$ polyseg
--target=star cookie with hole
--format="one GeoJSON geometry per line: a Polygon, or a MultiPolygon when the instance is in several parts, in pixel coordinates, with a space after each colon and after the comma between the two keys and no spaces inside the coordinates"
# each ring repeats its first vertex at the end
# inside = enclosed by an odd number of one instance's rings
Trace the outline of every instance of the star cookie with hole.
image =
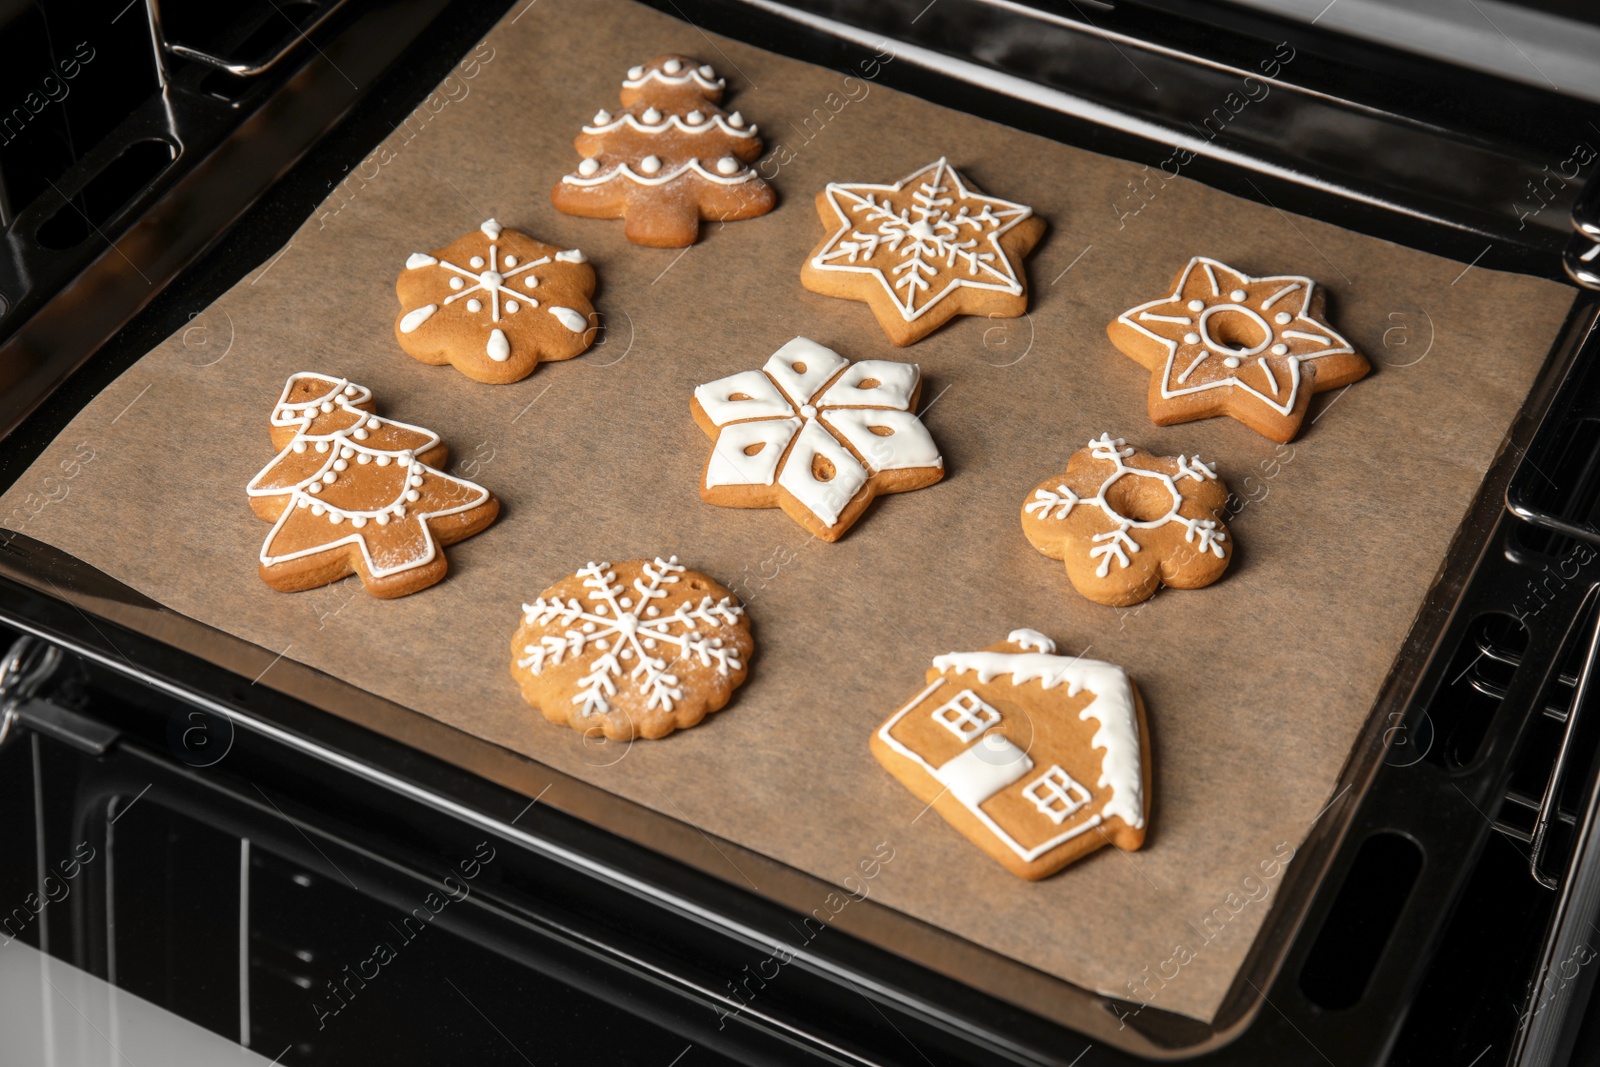
{"type": "Polygon", "coordinates": [[[540,362],[572,359],[593,344],[599,320],[590,302],[596,283],[595,272],[581,251],[547,244],[489,219],[479,229],[434,252],[410,254],[396,284],[401,310],[395,321],[395,336],[406,353],[429,365],[451,365],[470,378],[488,384],[514,383],[530,375],[540,362]]]}
{"type": "Polygon", "coordinates": [[[1161,426],[1226,414],[1280,444],[1290,442],[1302,428],[1312,394],[1341,388],[1366,376],[1371,364],[1325,321],[1323,292],[1305,276],[1250,277],[1210,258],[1197,256],[1179,273],[1171,295],[1131,308],[1107,327],[1114,346],[1153,372],[1148,397],[1149,417],[1161,426]]]}
{"type": "Polygon", "coordinates": [[[512,641],[511,671],[526,701],[553,723],[568,725],[588,738],[600,734],[613,741],[660,737],[696,725],[708,714],[722,708],[745,679],[754,644],[746,611],[729,590],[706,575],[686,568],[674,557],[588,564],[523,605],[523,620],[512,641]]]}
{"type": "Polygon", "coordinates": [[[924,488],[938,482],[944,474],[943,458],[916,410],[921,385],[920,370],[916,364],[879,360],[854,362],[802,336],[783,345],[761,369],[741,372],[698,387],[691,402],[692,416],[714,443],[701,480],[700,495],[708,504],[740,508],[779,508],[820,540],[835,542],[855,523],[876,496],[924,488]]]}
{"type": "Polygon", "coordinates": [[[1108,663],[1058,653],[1051,639],[1033,629],[1017,629],[1003,642],[979,651],[937,655],[925,675],[926,686],[872,734],[870,748],[877,761],[916,796],[908,811],[923,803],[1015,875],[1030,880],[1043,878],[1106,844],[1132,851],[1144,845],[1150,813],[1151,771],[1149,732],[1140,692],[1123,669],[1108,663]]]}
{"type": "Polygon", "coordinates": [[[982,194],[941,158],[893,184],[828,184],[815,202],[827,235],[802,266],[801,283],[814,293],[866,302],[893,344],[910,345],[956,316],[1019,317],[1027,310],[1027,284],[1021,262],[1042,237],[1046,224],[1027,206],[982,194]]]}
{"type": "Polygon", "coordinates": [[[246,485],[251,510],[273,525],[259,553],[259,576],[273,589],[289,592],[324,586],[356,573],[371,595],[388,599],[416,592],[440,581],[448,570],[443,548],[486,529],[498,517],[499,501],[482,486],[439,471],[448,454],[437,433],[377,416],[371,391],[341,378],[302,371],[290,377],[272,412],[269,434],[279,454],[246,485]]]}
{"type": "Polygon", "coordinates": [[[1042,554],[1065,562],[1068,578],[1081,595],[1100,604],[1123,606],[1140,602],[1152,596],[1160,585],[1192,590],[1218,581],[1232,559],[1233,542],[1223,520],[1229,493],[1212,468],[1197,456],[1157,457],[1103,433],[1069,458],[1066,471],[1039,484],[1024,502],[1021,518],[1025,537],[1042,554]]]}

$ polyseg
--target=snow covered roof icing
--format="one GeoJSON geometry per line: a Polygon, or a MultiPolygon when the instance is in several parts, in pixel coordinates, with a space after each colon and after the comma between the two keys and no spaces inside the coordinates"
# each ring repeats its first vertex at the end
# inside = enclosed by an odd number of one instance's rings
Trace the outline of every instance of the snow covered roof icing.
{"type": "Polygon", "coordinates": [[[974,671],[983,684],[1005,675],[1018,687],[1037,681],[1046,691],[1065,684],[1068,698],[1086,689],[1096,697],[1080,714],[1080,719],[1097,721],[1099,727],[1091,740],[1092,747],[1105,750],[1098,786],[1112,788],[1112,795],[1101,810],[1105,818],[1121,817],[1128,826],[1140,829],[1144,823],[1143,783],[1139,729],[1131,683],[1122,668],[1105,662],[1054,654],[1055,646],[1049,639],[1033,630],[1015,630],[1007,640],[1035,652],[1011,653],[986,651],[950,653],[933,658],[934,668],[959,674],[974,671]]]}

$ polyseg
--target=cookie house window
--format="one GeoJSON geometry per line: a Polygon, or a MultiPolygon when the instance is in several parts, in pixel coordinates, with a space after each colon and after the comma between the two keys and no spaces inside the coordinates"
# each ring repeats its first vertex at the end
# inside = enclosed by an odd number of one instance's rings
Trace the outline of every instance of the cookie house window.
{"type": "Polygon", "coordinates": [[[1000,719],[1000,713],[970,690],[962,690],[959,694],[932,712],[933,718],[952,731],[964,742],[972,740],[1000,719]]]}
{"type": "Polygon", "coordinates": [[[1034,803],[1040,812],[1048,816],[1057,826],[1082,808],[1090,799],[1090,794],[1082,785],[1070,777],[1060,765],[1053,765],[1044,774],[1024,788],[1023,795],[1034,803]]]}

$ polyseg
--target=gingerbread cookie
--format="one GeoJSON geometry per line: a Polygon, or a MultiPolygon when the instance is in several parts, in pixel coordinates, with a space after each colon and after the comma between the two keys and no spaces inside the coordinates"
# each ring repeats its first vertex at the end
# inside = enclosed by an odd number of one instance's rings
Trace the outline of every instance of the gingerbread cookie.
{"type": "Polygon", "coordinates": [[[1365,377],[1371,364],[1325,322],[1323,293],[1309,277],[1296,276],[1249,277],[1213,259],[1196,257],[1179,273],[1171,295],[1129,309],[1108,326],[1108,335],[1119,350],[1154,372],[1148,395],[1149,416],[1160,426],[1227,414],[1272,440],[1287,444],[1300,431],[1312,394],[1342,387],[1365,377]]]}
{"type": "Polygon", "coordinates": [[[803,285],[816,293],[866,302],[893,343],[902,347],[914,343],[957,315],[1020,317],[1027,309],[1027,285],[1021,262],[1043,235],[1045,223],[1026,206],[981,194],[941,158],[892,185],[832,183],[819,194],[815,204],[828,235],[813,251],[800,272],[803,285]]]}
{"type": "Polygon", "coordinates": [[[597,280],[582,251],[546,244],[489,219],[477,230],[432,253],[411,253],[396,284],[401,310],[395,321],[395,336],[408,355],[431,365],[449,364],[476,381],[493,384],[513,383],[531,374],[539,362],[571,359],[591,346],[598,328],[598,318],[590,302],[597,280]]]}
{"type": "Polygon", "coordinates": [[[1039,484],[1023,504],[1022,523],[1025,536],[1040,553],[1064,561],[1071,584],[1088,599],[1114,607],[1147,600],[1162,583],[1175,588],[1200,588],[1219,580],[1232,557],[1232,542],[1222,518],[1229,493],[1212,468],[1197,456],[1156,457],[1103,433],[1070,458],[1066,471],[1039,484]]]}
{"type": "Polygon", "coordinates": [[[487,528],[498,515],[499,503],[485,488],[435,469],[446,460],[446,449],[432,431],[376,416],[371,391],[342,379],[313,373],[291,375],[272,412],[269,432],[280,454],[246,485],[250,506],[260,518],[274,523],[260,552],[259,571],[265,583],[281,591],[298,591],[329,584],[354,573],[373,596],[391,598],[419,591],[443,579],[448,569],[442,548],[487,528]]]}
{"type": "Polygon", "coordinates": [[[943,458],[915,410],[921,389],[918,365],[873,359],[855,363],[803,336],[784,344],[759,371],[746,371],[697,387],[690,405],[694,420],[713,442],[699,489],[705,502],[725,507],[780,508],[816,537],[831,542],[843,536],[877,495],[915,490],[937,483],[943,476],[943,458]]]}
{"type": "Polygon", "coordinates": [[[1124,850],[1137,850],[1144,842],[1149,811],[1150,769],[1148,732],[1143,705],[1136,687],[1121,668],[1096,660],[1056,655],[1054,643],[1037,631],[1021,628],[985,651],[939,655],[925,675],[928,685],[875,731],[869,744],[876,759],[918,798],[1014,874],[1032,880],[1043,878],[1109,842],[1124,850]]]}
{"type": "Polygon", "coordinates": [[[592,563],[544,591],[533,603],[523,605],[523,621],[512,641],[512,674],[527,701],[554,723],[565,723],[586,736],[601,731],[607,739],[657,738],[696,725],[709,713],[721,709],[745,679],[754,645],[746,612],[728,589],[701,573],[687,569],[676,558],[592,563]]]}
{"type": "Polygon", "coordinates": [[[622,86],[620,112],[599,111],[574,142],[582,160],[575,172],[564,176],[551,193],[555,207],[566,214],[593,218],[624,219],[627,238],[637,244],[654,247],[684,247],[696,242],[701,221],[736,221],[764,215],[776,204],[773,189],[750,167],[764,152],[756,128],[737,111],[727,114],[720,107],[726,83],[708,66],[683,56],[666,55],[629,70],[622,86]]]}

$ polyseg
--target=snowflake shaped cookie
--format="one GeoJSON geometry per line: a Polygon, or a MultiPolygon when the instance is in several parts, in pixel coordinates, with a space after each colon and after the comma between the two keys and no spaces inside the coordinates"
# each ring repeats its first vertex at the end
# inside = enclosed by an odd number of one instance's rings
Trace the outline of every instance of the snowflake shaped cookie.
{"type": "Polygon", "coordinates": [[[589,300],[595,290],[595,273],[581,251],[546,244],[489,219],[474,232],[433,253],[412,253],[396,284],[401,310],[395,322],[395,335],[405,352],[428,365],[450,364],[472,379],[496,385],[527,378],[541,361],[570,360],[590,346],[598,329],[598,318],[589,300]]]}
{"type": "Polygon", "coordinates": [[[746,612],[729,590],[700,572],[688,570],[676,558],[590,563],[523,606],[523,622],[512,640],[512,672],[529,704],[539,708],[552,723],[565,723],[588,736],[600,731],[607,739],[658,738],[699,723],[708,713],[721,709],[744,680],[754,645],[746,612]]]}
{"type": "Polygon", "coordinates": [[[1312,394],[1343,387],[1367,375],[1370,363],[1324,320],[1324,295],[1310,278],[1301,276],[1249,277],[1213,259],[1197,256],[1179,273],[1171,295],[1131,308],[1107,327],[1115,347],[1153,371],[1148,400],[1150,416],[1160,426],[1227,414],[1272,440],[1286,444],[1300,431],[1312,394]]]}
{"type": "Polygon", "coordinates": [[[375,416],[371,391],[342,379],[313,373],[291,375],[271,416],[271,437],[280,454],[248,483],[246,490],[252,508],[260,518],[275,523],[262,546],[259,562],[261,578],[276,590],[298,591],[328,584],[355,573],[371,595],[387,598],[407,595],[440,581],[448,570],[443,548],[489,527],[498,514],[499,503],[485,488],[434,468],[446,460],[446,449],[432,431],[375,416]]]}
{"type": "Polygon", "coordinates": [[[911,345],[958,314],[1016,318],[1027,310],[1027,287],[1020,263],[1043,235],[1045,225],[1028,206],[985,195],[970,186],[942,157],[894,184],[829,184],[817,198],[817,210],[829,234],[816,248],[800,272],[803,285],[816,293],[866,302],[894,344],[911,345]]]}
{"type": "Polygon", "coordinates": [[[701,483],[702,500],[722,507],[780,508],[815,536],[829,542],[839,540],[877,495],[925,488],[943,477],[943,458],[915,410],[922,383],[917,365],[881,360],[851,361],[804,337],[791,340],[769,358],[762,370],[745,371],[698,387],[690,406],[696,422],[714,442],[701,483]]]}
{"type": "Polygon", "coordinates": [[[1035,548],[1051,558],[1064,560],[1070,582],[1084,596],[1099,603],[1120,607],[1146,600],[1162,584],[1177,588],[1201,588],[1220,578],[1231,560],[1233,543],[1222,518],[1229,494],[1212,467],[1196,456],[1158,457],[1127,445],[1123,439],[1102,434],[1072,456],[1066,471],[1037,485],[1024,504],[1021,517],[1025,535],[1035,548]]]}

